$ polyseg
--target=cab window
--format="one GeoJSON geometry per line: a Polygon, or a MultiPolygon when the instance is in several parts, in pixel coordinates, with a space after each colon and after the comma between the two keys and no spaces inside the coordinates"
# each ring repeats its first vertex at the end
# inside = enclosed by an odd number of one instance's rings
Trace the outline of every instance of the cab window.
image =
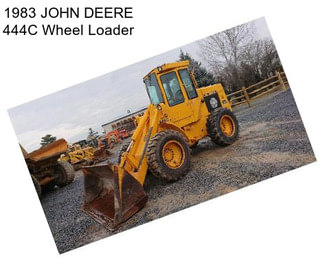
{"type": "Polygon", "coordinates": [[[179,71],[179,74],[185,89],[188,97],[189,99],[193,99],[197,97],[197,93],[194,85],[190,77],[189,73],[187,69],[184,69],[179,71]]]}
{"type": "Polygon", "coordinates": [[[146,86],[147,92],[149,96],[151,103],[156,105],[164,102],[163,99],[155,74],[151,74],[145,81],[144,79],[144,82],[146,86]]]}
{"type": "Polygon", "coordinates": [[[171,72],[161,76],[161,79],[164,90],[168,101],[170,106],[185,102],[184,101],[184,97],[180,88],[180,86],[175,72],[171,72]]]}

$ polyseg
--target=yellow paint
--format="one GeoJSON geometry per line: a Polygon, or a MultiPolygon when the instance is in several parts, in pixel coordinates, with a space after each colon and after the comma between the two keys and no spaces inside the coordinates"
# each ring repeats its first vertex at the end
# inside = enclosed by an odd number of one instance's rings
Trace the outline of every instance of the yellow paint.
{"type": "Polygon", "coordinates": [[[220,122],[221,129],[226,136],[231,137],[235,132],[235,126],[234,121],[231,116],[227,115],[225,115],[221,117],[220,122]]]}
{"type": "Polygon", "coordinates": [[[66,151],[68,147],[68,145],[65,139],[60,139],[56,141],[55,141],[52,143],[44,146],[39,149],[38,149],[27,155],[28,158],[35,161],[46,159],[46,158],[66,151]]]}
{"type": "MultiPolygon", "coordinates": [[[[189,61],[178,62],[162,65],[154,69],[144,77],[144,80],[153,74],[155,74],[164,102],[157,105],[150,104],[143,116],[137,119],[137,127],[133,135],[128,151],[123,153],[118,168],[125,170],[137,180],[143,186],[148,168],[145,146],[147,142],[157,133],[162,131],[171,129],[179,132],[186,138],[191,146],[208,135],[206,125],[207,119],[210,114],[203,98],[213,93],[217,93],[222,107],[232,110],[222,85],[218,84],[196,89],[197,97],[189,99],[188,95],[179,74],[179,70],[188,69],[189,61]],[[175,72],[179,83],[180,89],[184,98],[184,102],[170,106],[160,77],[171,72],[175,72]]],[[[171,168],[176,168],[182,165],[185,158],[184,150],[181,145],[175,142],[170,142],[164,146],[163,155],[164,162],[171,168]]],[[[223,123],[224,131],[229,134],[234,134],[234,126],[230,126],[230,119],[223,119],[223,123]]],[[[196,87],[196,82],[191,73],[191,80],[196,87]]],[[[123,179],[119,175],[119,180],[123,179]]]]}
{"type": "Polygon", "coordinates": [[[66,161],[72,163],[70,164],[74,164],[85,160],[89,161],[93,160],[94,156],[95,149],[92,147],[87,146],[87,147],[82,148],[80,145],[76,144],[72,146],[67,150],[66,154],[61,155],[60,159],[58,160],[62,161],[66,161]]]}
{"type": "Polygon", "coordinates": [[[169,168],[174,169],[181,167],[183,165],[185,158],[185,153],[183,147],[181,143],[175,140],[170,140],[163,146],[162,153],[162,157],[164,162],[169,168]]]}

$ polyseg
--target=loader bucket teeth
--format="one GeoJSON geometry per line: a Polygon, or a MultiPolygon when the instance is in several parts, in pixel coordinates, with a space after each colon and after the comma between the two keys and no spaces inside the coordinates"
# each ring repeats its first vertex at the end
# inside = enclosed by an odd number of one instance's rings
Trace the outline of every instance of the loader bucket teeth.
{"type": "Polygon", "coordinates": [[[125,170],[116,166],[104,165],[96,165],[96,166],[83,167],[84,177],[84,186],[85,190],[83,211],[92,216],[93,218],[106,227],[111,230],[115,230],[118,226],[140,210],[146,203],[148,198],[144,191],[143,187],[125,170]]]}

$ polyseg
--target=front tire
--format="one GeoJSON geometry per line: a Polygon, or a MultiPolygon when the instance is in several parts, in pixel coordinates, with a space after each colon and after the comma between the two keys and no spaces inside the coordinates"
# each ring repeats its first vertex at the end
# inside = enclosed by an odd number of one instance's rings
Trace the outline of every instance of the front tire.
{"type": "Polygon", "coordinates": [[[221,108],[212,112],[209,116],[207,122],[207,130],[208,134],[214,143],[221,146],[226,146],[230,145],[236,141],[238,137],[239,133],[239,127],[238,122],[235,116],[231,110],[225,108],[221,108]]]}
{"type": "Polygon", "coordinates": [[[65,161],[58,161],[58,163],[55,167],[55,172],[56,176],[57,176],[55,180],[55,184],[61,187],[71,183],[74,179],[75,173],[75,171],[72,165],[69,163],[65,161]]]}
{"type": "Polygon", "coordinates": [[[147,152],[147,160],[149,169],[154,176],[161,178],[169,182],[171,181],[175,181],[181,178],[186,175],[190,168],[191,156],[189,145],[183,135],[176,131],[171,130],[167,130],[158,133],[151,139],[148,145],[147,152]]]}

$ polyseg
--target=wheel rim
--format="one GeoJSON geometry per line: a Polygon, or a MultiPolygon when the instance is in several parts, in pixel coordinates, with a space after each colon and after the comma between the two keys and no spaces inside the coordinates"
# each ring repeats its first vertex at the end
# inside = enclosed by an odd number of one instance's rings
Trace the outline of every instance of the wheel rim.
{"type": "Polygon", "coordinates": [[[168,141],[163,147],[162,152],[163,161],[169,168],[174,169],[181,167],[183,165],[185,158],[185,154],[184,149],[181,143],[175,140],[170,140],[172,141],[168,141]]]}
{"type": "Polygon", "coordinates": [[[221,117],[220,122],[220,126],[222,131],[226,136],[230,137],[234,135],[235,131],[235,125],[234,121],[232,117],[228,115],[225,115],[221,117]]]}

